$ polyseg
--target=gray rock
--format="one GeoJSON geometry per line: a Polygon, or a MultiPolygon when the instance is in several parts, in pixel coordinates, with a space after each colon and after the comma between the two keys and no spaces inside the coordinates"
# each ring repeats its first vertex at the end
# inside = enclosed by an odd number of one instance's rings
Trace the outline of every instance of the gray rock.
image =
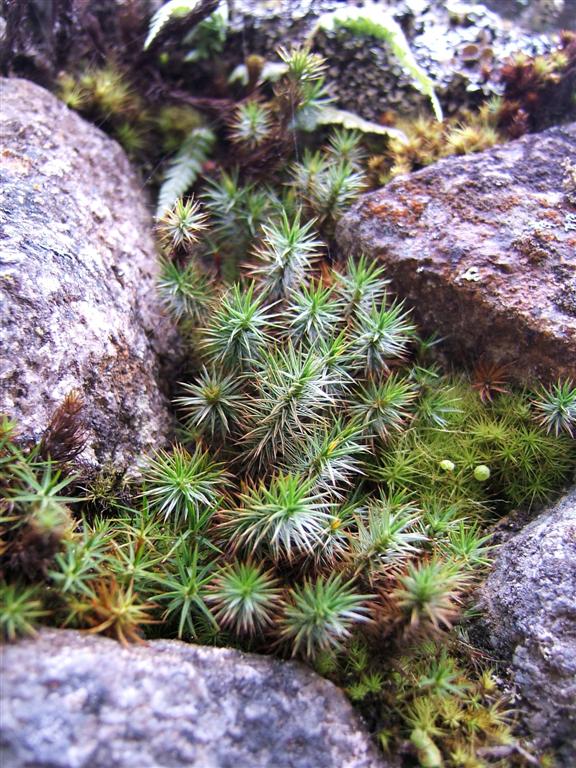
{"type": "Polygon", "coordinates": [[[169,320],[161,316],[155,293],[157,258],[152,232],[152,221],[141,182],[121,148],[97,128],[81,119],[45,90],[23,79],[0,80],[2,150],[0,172],[0,301],[2,308],[0,379],[0,411],[17,418],[22,438],[38,438],[54,410],[72,389],[80,390],[86,403],[88,443],[82,457],[94,466],[112,460],[116,467],[129,465],[139,453],[166,441],[171,433],[171,417],[162,387],[162,363],[172,355],[178,338],[169,320]]]}
{"type": "Polygon", "coordinates": [[[566,193],[563,161],[576,153],[576,124],[551,129],[474,155],[448,158],[418,172],[395,180],[381,190],[366,195],[341,219],[335,236],[343,254],[363,252],[384,262],[394,290],[412,305],[415,318],[424,330],[445,337],[444,347],[451,356],[469,364],[483,357],[496,363],[513,364],[511,371],[520,379],[574,377],[576,373],[576,210],[566,193]]]}
{"type": "Polygon", "coordinates": [[[485,0],[485,4],[491,9],[508,19],[534,30],[551,29],[572,29],[576,27],[576,5],[573,0],[485,0]]]}
{"type": "Polygon", "coordinates": [[[480,605],[483,612],[482,622],[491,645],[501,657],[509,660],[514,681],[524,703],[519,712],[539,748],[556,748],[561,766],[573,768],[576,761],[576,489],[550,509],[543,512],[520,532],[501,546],[492,570],[481,590],[480,605]]]}
{"type": "Polygon", "coordinates": [[[72,631],[45,630],[38,638],[5,647],[0,664],[3,683],[2,731],[0,738],[0,764],[5,768],[154,768],[382,768],[386,765],[377,754],[367,734],[341,691],[302,665],[230,650],[189,645],[176,641],[154,641],[142,646],[124,648],[113,641],[72,631]]]}

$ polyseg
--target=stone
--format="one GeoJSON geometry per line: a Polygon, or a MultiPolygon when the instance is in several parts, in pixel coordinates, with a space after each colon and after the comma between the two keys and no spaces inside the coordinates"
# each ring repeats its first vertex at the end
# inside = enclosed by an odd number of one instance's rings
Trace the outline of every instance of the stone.
{"type": "Polygon", "coordinates": [[[534,30],[551,29],[576,29],[576,5],[570,0],[485,0],[485,5],[499,14],[504,18],[534,30]]]}
{"type": "Polygon", "coordinates": [[[169,365],[173,362],[178,340],[173,324],[161,314],[155,288],[158,261],[147,197],[140,179],[117,143],[72,112],[50,93],[28,81],[17,79],[0,80],[2,150],[0,156],[0,297],[2,324],[0,331],[0,411],[17,419],[21,440],[38,440],[55,409],[72,389],[83,395],[88,441],[80,459],[95,468],[112,461],[117,468],[130,466],[141,453],[166,443],[172,433],[172,418],[165,386],[169,365]]]}
{"type": "Polygon", "coordinates": [[[37,638],[5,646],[0,663],[3,685],[0,745],[0,765],[7,768],[140,768],[386,768],[342,691],[302,665],[229,649],[194,646],[177,641],[157,640],[141,646],[122,647],[112,640],[69,630],[43,630],[37,638]]]}
{"type": "Polygon", "coordinates": [[[523,703],[517,710],[539,749],[555,749],[560,766],[572,768],[576,763],[576,489],[570,492],[551,508],[544,511],[517,534],[513,535],[500,546],[492,570],[480,591],[479,606],[482,612],[481,624],[489,644],[499,657],[509,661],[513,680],[523,703]]]}
{"type": "Polygon", "coordinates": [[[448,158],[408,176],[397,178],[381,190],[364,195],[340,221],[335,238],[343,256],[362,253],[383,261],[393,290],[406,300],[423,331],[444,337],[443,347],[452,358],[468,364],[481,359],[511,365],[511,373],[518,379],[540,378],[546,380],[576,376],[576,210],[566,190],[563,163],[576,152],[576,123],[527,136],[478,154],[448,158]]]}

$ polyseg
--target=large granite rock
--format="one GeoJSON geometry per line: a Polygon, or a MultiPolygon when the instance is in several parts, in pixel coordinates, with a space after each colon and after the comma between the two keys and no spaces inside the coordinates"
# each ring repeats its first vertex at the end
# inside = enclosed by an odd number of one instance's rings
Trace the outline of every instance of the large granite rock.
{"type": "Polygon", "coordinates": [[[162,389],[162,365],[173,353],[177,336],[170,322],[161,316],[155,293],[157,258],[145,193],[123,150],[97,128],[78,117],[48,92],[26,80],[0,80],[0,126],[2,148],[0,154],[0,295],[2,322],[0,330],[0,411],[17,418],[22,438],[37,438],[46,426],[51,414],[73,388],[82,392],[89,440],[82,457],[94,466],[112,460],[116,467],[129,465],[139,453],[166,441],[172,431],[168,400],[162,389]]]}
{"type": "Polygon", "coordinates": [[[500,547],[494,566],[481,591],[482,622],[490,644],[500,657],[509,660],[514,681],[522,700],[519,713],[540,748],[555,748],[560,765],[572,768],[576,762],[576,489],[551,508],[544,512],[500,547]]]}
{"type": "Polygon", "coordinates": [[[576,376],[576,208],[570,204],[564,185],[563,161],[576,153],[576,124],[559,127],[474,155],[448,158],[426,169],[398,179],[379,191],[365,195],[340,221],[336,237],[343,254],[363,252],[384,262],[393,287],[414,309],[415,318],[425,330],[443,335],[448,353],[469,363],[483,356],[496,362],[513,363],[513,371],[520,379],[535,376],[551,379],[576,376]]]}
{"type": "Polygon", "coordinates": [[[5,768],[194,768],[384,768],[384,761],[378,756],[367,735],[341,691],[300,664],[223,649],[200,647],[173,641],[154,641],[145,646],[123,648],[113,641],[70,631],[43,631],[38,638],[5,647],[0,664],[3,700],[0,764],[5,768]]]}

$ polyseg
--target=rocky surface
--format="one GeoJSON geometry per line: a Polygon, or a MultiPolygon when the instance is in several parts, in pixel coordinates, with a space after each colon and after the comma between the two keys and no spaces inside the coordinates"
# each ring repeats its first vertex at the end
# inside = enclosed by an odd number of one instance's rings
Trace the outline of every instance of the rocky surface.
{"type": "MultiPolygon", "coordinates": [[[[439,0],[402,0],[389,4],[394,17],[403,28],[418,62],[434,81],[439,98],[447,112],[477,101],[479,97],[499,92],[500,86],[496,77],[487,77],[486,72],[500,65],[508,56],[520,51],[533,55],[551,50],[551,36],[528,30],[504,20],[481,4],[439,0]]],[[[358,37],[344,31],[330,34],[320,33],[316,38],[314,48],[328,59],[328,86],[340,105],[373,120],[390,111],[401,117],[415,116],[430,109],[427,98],[417,90],[391,54],[387,45],[372,37],[358,37]]],[[[279,0],[255,3],[251,0],[236,0],[234,22],[227,46],[228,55],[239,57],[253,52],[275,59],[274,52],[281,45],[302,42],[310,32],[320,15],[347,4],[347,0],[279,0]]]]}
{"type": "Polygon", "coordinates": [[[485,0],[485,5],[505,18],[535,30],[550,29],[576,29],[576,5],[573,0],[485,0]]]}
{"type": "Polygon", "coordinates": [[[46,426],[51,414],[71,390],[79,390],[85,401],[88,442],[82,458],[94,465],[113,460],[116,467],[129,465],[139,453],[164,443],[172,431],[167,398],[161,388],[163,363],[172,355],[177,339],[169,320],[161,317],[155,294],[156,252],[152,234],[152,222],[141,183],[119,145],[72,112],[47,91],[25,80],[0,80],[2,150],[0,156],[0,302],[2,309],[0,376],[0,412],[18,418],[21,438],[37,438],[46,426]]]}
{"type": "Polygon", "coordinates": [[[341,691],[300,664],[240,653],[235,650],[200,647],[173,641],[154,641],[145,646],[123,648],[113,641],[72,631],[45,630],[35,639],[5,647],[0,664],[3,683],[2,732],[0,738],[0,765],[7,768],[152,768],[384,768],[384,762],[376,753],[366,733],[341,691]]]}
{"type": "Polygon", "coordinates": [[[338,243],[343,254],[363,252],[384,262],[394,290],[407,300],[424,330],[442,335],[447,353],[469,364],[481,358],[512,365],[517,378],[539,377],[550,379],[576,376],[576,207],[570,204],[563,183],[563,161],[576,153],[576,123],[527,137],[476,155],[448,158],[410,176],[398,178],[381,190],[366,195],[341,219],[337,232],[338,243]]]}
{"type": "Polygon", "coordinates": [[[539,747],[557,750],[560,765],[571,768],[576,764],[576,595],[576,489],[552,508],[542,513],[519,533],[503,544],[499,550],[495,564],[481,592],[480,606],[483,611],[482,623],[485,627],[492,647],[501,657],[510,661],[513,678],[524,705],[518,710],[539,747]]]}

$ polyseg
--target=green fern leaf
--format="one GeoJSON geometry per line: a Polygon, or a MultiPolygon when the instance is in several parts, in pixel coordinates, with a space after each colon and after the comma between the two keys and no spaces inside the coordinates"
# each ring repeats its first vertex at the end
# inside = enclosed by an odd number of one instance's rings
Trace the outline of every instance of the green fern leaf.
{"type": "Polygon", "coordinates": [[[209,128],[197,128],[192,130],[183,143],[179,151],[171,161],[165,173],[163,182],[160,188],[157,209],[157,217],[162,216],[165,210],[170,208],[178,198],[182,196],[194,183],[201,172],[204,164],[215,143],[215,135],[209,128]]]}
{"type": "Polygon", "coordinates": [[[198,9],[201,4],[202,0],[168,0],[170,1],[161,6],[153,16],[150,22],[149,31],[144,44],[144,50],[147,50],[161,31],[168,23],[174,19],[183,17],[198,9]]]}
{"type": "Polygon", "coordinates": [[[344,29],[355,35],[370,35],[388,44],[401,65],[404,69],[413,79],[417,88],[430,99],[433,110],[438,121],[442,121],[443,117],[441,106],[435,94],[432,81],[426,73],[417,62],[410,48],[407,40],[401,28],[388,11],[375,3],[370,3],[361,8],[350,6],[343,7],[335,11],[322,15],[318,20],[311,34],[310,39],[314,37],[319,30],[331,31],[337,29],[344,29]]]}

